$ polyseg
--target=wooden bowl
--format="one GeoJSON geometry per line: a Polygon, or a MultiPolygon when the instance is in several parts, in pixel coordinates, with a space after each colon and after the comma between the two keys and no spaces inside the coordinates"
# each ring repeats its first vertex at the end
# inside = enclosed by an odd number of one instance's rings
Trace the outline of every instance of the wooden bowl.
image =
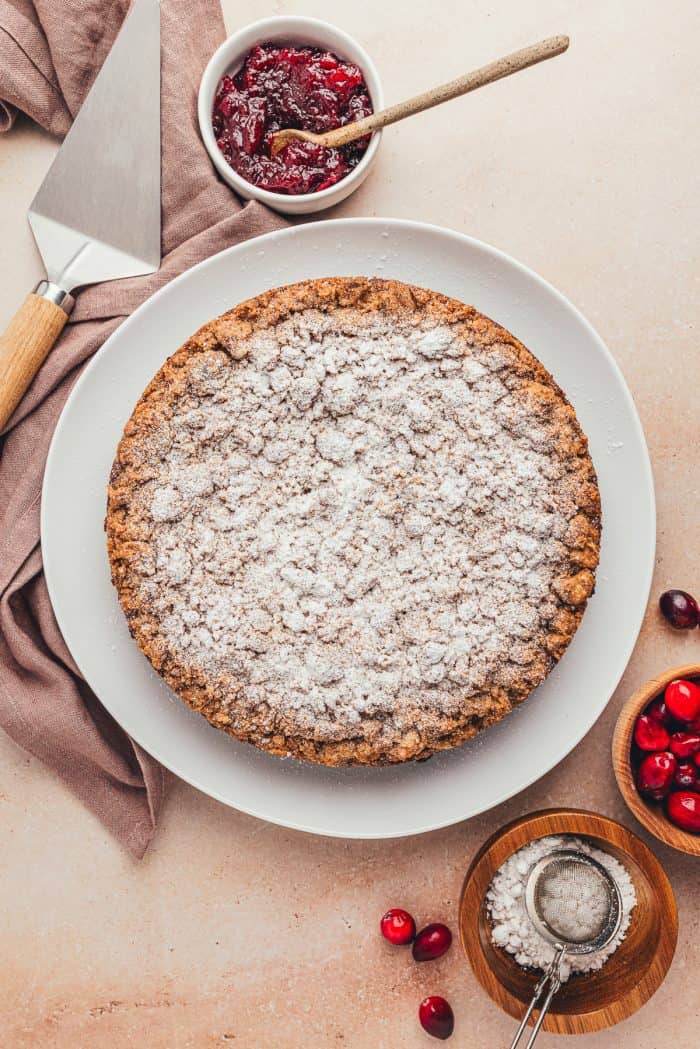
{"type": "Polygon", "coordinates": [[[700,856],[700,835],[692,834],[674,826],[666,817],[662,806],[646,802],[636,789],[630,758],[635,720],[652,700],[662,693],[669,682],[677,678],[700,678],[700,664],[695,663],[673,668],[651,679],[637,690],[623,707],[618,718],[612,740],[612,753],[613,767],[619,788],[628,807],[641,824],[653,835],[666,844],[687,854],[700,856]]]}
{"type": "Polygon", "coordinates": [[[622,825],[601,815],[574,809],[550,809],[519,819],[503,828],[487,841],[473,861],[465,878],[459,912],[461,943],[474,974],[490,997],[515,1020],[522,1019],[540,974],[521,968],[508,953],[492,944],[484,896],[494,874],[511,854],[529,842],[547,835],[571,834],[581,836],[623,862],[634,883],[637,899],[626,938],[602,969],[589,975],[573,975],[557,994],[542,1029],[559,1034],[581,1034],[602,1030],[625,1019],[646,1003],[663,981],[671,963],[677,942],[678,918],[674,895],[664,870],[646,845],[622,825]]]}

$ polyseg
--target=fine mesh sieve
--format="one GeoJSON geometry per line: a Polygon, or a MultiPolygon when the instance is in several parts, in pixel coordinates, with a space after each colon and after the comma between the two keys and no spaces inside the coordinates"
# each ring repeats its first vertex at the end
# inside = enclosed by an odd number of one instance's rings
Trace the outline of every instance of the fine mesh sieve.
{"type": "Polygon", "coordinates": [[[531,869],[526,888],[526,909],[537,932],[550,943],[565,945],[568,954],[587,954],[602,949],[612,940],[619,928],[622,911],[620,893],[616,883],[604,866],[588,855],[571,850],[563,850],[544,857],[531,869]]]}
{"type": "Polygon", "coordinates": [[[538,1018],[526,1047],[531,1049],[554,997],[561,985],[561,964],[566,954],[585,955],[602,949],[609,944],[618,932],[622,919],[622,901],[618,886],[606,868],[587,854],[573,850],[561,850],[550,853],[535,864],[529,873],[525,891],[525,902],[528,915],[535,929],[555,950],[553,961],[536,985],[531,1002],[510,1047],[516,1049],[532,1013],[544,995],[538,1018]]]}

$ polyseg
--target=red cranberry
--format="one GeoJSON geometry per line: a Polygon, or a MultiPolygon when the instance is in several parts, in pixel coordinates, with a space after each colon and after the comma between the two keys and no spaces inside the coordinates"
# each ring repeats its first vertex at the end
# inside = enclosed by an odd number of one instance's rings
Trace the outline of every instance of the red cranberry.
{"type": "Polygon", "coordinates": [[[683,722],[692,722],[700,715],[700,688],[692,682],[680,679],[672,681],[665,689],[665,703],[672,717],[683,722]]]}
{"type": "Polygon", "coordinates": [[[431,923],[418,933],[415,939],[412,950],[414,959],[418,962],[437,959],[446,953],[452,943],[452,934],[445,924],[437,923],[431,923]]]}
{"type": "Polygon", "coordinates": [[[662,594],[659,601],[660,610],[668,622],[676,629],[690,629],[695,628],[700,620],[700,614],[696,600],[687,592],[675,589],[671,589],[662,594]]]}
{"type": "Polygon", "coordinates": [[[646,713],[637,718],[634,730],[634,741],[641,750],[650,752],[664,750],[669,746],[669,733],[662,723],[646,713]]]}
{"type": "Polygon", "coordinates": [[[388,910],[381,920],[380,925],[382,935],[393,945],[407,945],[413,941],[416,933],[416,926],[413,917],[406,911],[399,908],[388,910]]]}
{"type": "Polygon", "coordinates": [[[688,832],[700,834],[700,793],[686,790],[675,792],[669,796],[667,804],[667,811],[669,818],[675,825],[688,832]]]}
{"type": "Polygon", "coordinates": [[[700,767],[700,753],[696,753],[694,756],[694,761],[696,765],[699,769],[700,767]]]}
{"type": "Polygon", "coordinates": [[[673,780],[674,786],[683,789],[691,789],[696,787],[698,779],[698,769],[694,762],[690,761],[683,761],[678,763],[673,780]]]}
{"type": "Polygon", "coordinates": [[[670,738],[669,750],[677,757],[681,759],[691,757],[700,750],[700,735],[693,733],[680,731],[672,734],[670,738]]]}
{"type": "Polygon", "coordinates": [[[660,696],[649,705],[645,712],[649,717],[663,724],[667,724],[672,720],[670,714],[662,696],[660,696]]]}
{"type": "Polygon", "coordinates": [[[646,755],[639,767],[636,781],[639,792],[654,800],[660,800],[668,794],[672,786],[677,764],[676,758],[670,752],[660,752],[646,755]]]}
{"type": "Polygon", "coordinates": [[[445,1040],[452,1035],[454,1028],[454,1015],[449,1003],[441,996],[430,996],[423,1000],[419,1007],[419,1019],[422,1026],[427,1033],[438,1039],[445,1040]]]}

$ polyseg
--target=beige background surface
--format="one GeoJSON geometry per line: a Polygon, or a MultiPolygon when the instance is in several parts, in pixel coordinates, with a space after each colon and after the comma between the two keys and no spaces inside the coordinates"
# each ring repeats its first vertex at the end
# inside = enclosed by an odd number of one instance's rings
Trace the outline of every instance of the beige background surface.
{"type": "MultiPolygon", "coordinates": [[[[642,416],[654,465],[658,500],[658,555],[650,608],[630,666],[605,715],[571,756],[530,790],[479,819],[418,839],[369,843],[325,840],[285,831],[236,813],[177,783],[171,792],[158,836],[144,862],[134,864],[51,775],[0,735],[0,1016],[1,1044],[10,1047],[183,1049],[189,1047],[408,1049],[433,1044],[417,1025],[416,1006],[426,993],[444,993],[454,1005],[457,1028],[452,1044],[471,1049],[509,1045],[514,1025],[480,992],[457,946],[441,961],[419,967],[380,941],[376,923],[388,905],[405,904],[422,920],[454,920],[460,885],[470,858],[487,835],[512,817],[547,805],[583,804],[638,828],[617,793],[608,756],[615,714],[631,690],[659,669],[700,657],[700,634],[676,635],[661,623],[654,605],[660,591],[673,583],[700,593],[698,473],[698,205],[697,64],[700,12],[690,0],[649,3],[597,0],[440,0],[416,8],[396,0],[309,0],[303,9],[287,2],[225,1],[230,30],[264,13],[299,11],[331,19],[361,39],[379,66],[391,102],[541,37],[565,31],[573,38],[567,57],[387,131],[374,174],[338,214],[405,216],[444,224],[484,239],[524,261],[570,296],[602,333],[627,378],[642,416]]],[[[681,923],[679,949],[669,977],[651,1003],[619,1028],[585,1038],[586,1049],[667,1049],[700,1045],[700,862],[653,844],[677,892],[681,923]]],[[[23,214],[54,152],[53,141],[22,123],[0,143],[0,224],[5,261],[0,299],[1,324],[41,272],[23,214]]],[[[543,1049],[565,1040],[542,1036],[543,1049]]]]}

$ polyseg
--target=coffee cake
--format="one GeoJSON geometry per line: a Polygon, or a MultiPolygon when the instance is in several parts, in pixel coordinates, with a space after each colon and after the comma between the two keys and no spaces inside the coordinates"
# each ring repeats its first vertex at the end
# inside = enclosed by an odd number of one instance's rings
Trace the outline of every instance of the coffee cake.
{"type": "Polygon", "coordinates": [[[279,288],[244,303],[203,327],[166,362],[145,391],[124,431],[111,474],[106,525],[112,576],[132,634],[157,671],[183,700],[221,730],[264,749],[330,765],[396,763],[456,746],[506,715],[543,681],[574,635],[594,586],[600,539],[600,503],[595,474],[575,412],[548,372],[517,339],[473,308],[439,294],[390,280],[330,278],[279,288]]]}

